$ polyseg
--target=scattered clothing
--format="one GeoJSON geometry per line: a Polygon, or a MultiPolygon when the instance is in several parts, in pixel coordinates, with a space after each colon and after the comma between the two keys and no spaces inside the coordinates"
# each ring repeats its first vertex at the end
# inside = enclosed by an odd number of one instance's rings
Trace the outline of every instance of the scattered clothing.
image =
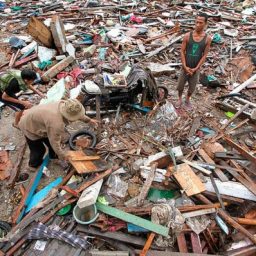
{"type": "Polygon", "coordinates": [[[89,244],[84,237],[77,235],[72,234],[65,231],[55,229],[47,226],[41,223],[40,223],[28,233],[28,237],[27,238],[31,240],[34,239],[39,239],[50,238],[59,240],[67,243],[73,246],[74,247],[79,247],[85,250],[87,249],[89,244]]]}

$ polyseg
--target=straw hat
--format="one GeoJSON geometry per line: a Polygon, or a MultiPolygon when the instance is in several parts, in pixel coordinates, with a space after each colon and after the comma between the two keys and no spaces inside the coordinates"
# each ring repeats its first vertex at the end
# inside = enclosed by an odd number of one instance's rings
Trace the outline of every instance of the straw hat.
{"type": "Polygon", "coordinates": [[[85,115],[85,110],[83,106],[78,100],[74,99],[71,99],[67,100],[61,100],[59,106],[59,110],[63,117],[67,119],[69,121],[76,121],[83,118],[85,115]]]}

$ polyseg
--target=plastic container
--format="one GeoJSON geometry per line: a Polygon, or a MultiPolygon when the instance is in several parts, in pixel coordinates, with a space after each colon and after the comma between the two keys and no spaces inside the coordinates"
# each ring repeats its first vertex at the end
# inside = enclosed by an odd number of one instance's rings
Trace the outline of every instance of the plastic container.
{"type": "Polygon", "coordinates": [[[83,208],[80,208],[76,205],[73,210],[73,216],[78,223],[81,224],[85,224],[85,225],[93,223],[97,218],[99,214],[98,214],[96,205],[94,204],[83,208]]]}

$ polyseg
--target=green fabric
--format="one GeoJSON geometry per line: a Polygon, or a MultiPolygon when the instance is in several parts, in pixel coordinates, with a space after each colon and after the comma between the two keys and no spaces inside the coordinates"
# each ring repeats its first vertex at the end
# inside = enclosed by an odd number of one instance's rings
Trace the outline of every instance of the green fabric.
{"type": "Polygon", "coordinates": [[[163,199],[163,198],[167,199],[171,199],[175,197],[176,191],[174,190],[162,190],[151,188],[150,189],[148,193],[147,199],[151,200],[149,201],[155,202],[159,199],[163,199]]]}
{"type": "Polygon", "coordinates": [[[46,67],[51,65],[52,63],[52,61],[50,60],[46,61],[44,61],[39,63],[38,66],[40,70],[44,70],[46,67]]]}
{"type": "Polygon", "coordinates": [[[10,82],[13,78],[16,78],[18,81],[20,90],[26,91],[27,89],[27,87],[25,83],[21,77],[21,71],[17,70],[12,70],[0,76],[0,91],[3,92],[8,86],[10,82]]]}

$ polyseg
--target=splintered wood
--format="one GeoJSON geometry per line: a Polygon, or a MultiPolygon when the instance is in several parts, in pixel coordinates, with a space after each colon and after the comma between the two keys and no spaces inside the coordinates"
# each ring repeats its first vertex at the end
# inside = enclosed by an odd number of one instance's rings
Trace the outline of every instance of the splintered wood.
{"type": "Polygon", "coordinates": [[[205,186],[204,185],[188,164],[184,163],[177,166],[177,171],[173,173],[173,174],[175,178],[178,182],[187,195],[187,196],[191,196],[202,192],[206,190],[205,186]]]}

